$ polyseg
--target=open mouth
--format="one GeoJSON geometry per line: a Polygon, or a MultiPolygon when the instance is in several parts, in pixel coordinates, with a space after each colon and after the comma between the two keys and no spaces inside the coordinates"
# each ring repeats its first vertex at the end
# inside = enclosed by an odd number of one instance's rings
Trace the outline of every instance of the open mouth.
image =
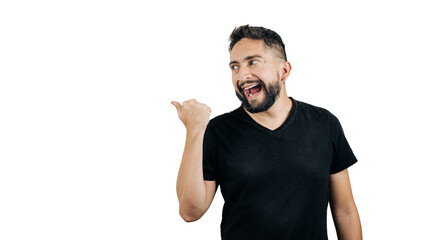
{"type": "Polygon", "coordinates": [[[261,93],[263,88],[261,84],[253,84],[243,88],[242,88],[244,93],[247,98],[248,99],[252,99],[256,97],[261,93]]]}

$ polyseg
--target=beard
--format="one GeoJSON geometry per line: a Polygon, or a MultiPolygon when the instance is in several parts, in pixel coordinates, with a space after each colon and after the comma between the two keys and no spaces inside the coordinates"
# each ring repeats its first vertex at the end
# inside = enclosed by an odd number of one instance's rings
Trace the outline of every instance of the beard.
{"type": "Polygon", "coordinates": [[[242,88],[239,85],[238,88],[239,92],[235,91],[236,95],[242,103],[242,106],[246,109],[251,113],[257,113],[265,111],[269,109],[275,102],[279,95],[281,90],[280,81],[275,82],[270,84],[267,87],[262,80],[250,80],[244,83],[256,83],[261,85],[264,92],[265,97],[264,98],[260,103],[253,103],[251,104],[246,97],[242,88]]]}

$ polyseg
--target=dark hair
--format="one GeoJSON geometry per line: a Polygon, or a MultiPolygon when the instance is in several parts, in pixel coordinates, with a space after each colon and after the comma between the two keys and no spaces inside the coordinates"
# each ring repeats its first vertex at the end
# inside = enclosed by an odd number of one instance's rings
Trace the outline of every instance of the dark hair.
{"type": "Polygon", "coordinates": [[[231,34],[229,38],[230,43],[229,48],[230,53],[235,44],[243,38],[247,38],[257,40],[264,40],[265,44],[271,48],[277,53],[279,57],[287,61],[287,55],[286,57],[285,47],[281,38],[277,33],[269,29],[262,27],[255,27],[247,25],[243,25],[234,29],[231,34]]]}

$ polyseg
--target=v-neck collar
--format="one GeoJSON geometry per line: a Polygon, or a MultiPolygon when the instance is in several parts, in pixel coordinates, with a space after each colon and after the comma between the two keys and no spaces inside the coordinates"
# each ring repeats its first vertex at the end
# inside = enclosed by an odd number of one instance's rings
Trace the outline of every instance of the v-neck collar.
{"type": "Polygon", "coordinates": [[[288,116],[282,124],[277,128],[273,130],[270,129],[262,125],[257,122],[244,110],[242,104],[239,108],[239,110],[244,118],[245,118],[260,128],[264,131],[268,132],[269,133],[275,133],[280,131],[285,128],[293,118],[297,109],[297,101],[291,97],[289,97],[292,101],[292,106],[288,116]]]}

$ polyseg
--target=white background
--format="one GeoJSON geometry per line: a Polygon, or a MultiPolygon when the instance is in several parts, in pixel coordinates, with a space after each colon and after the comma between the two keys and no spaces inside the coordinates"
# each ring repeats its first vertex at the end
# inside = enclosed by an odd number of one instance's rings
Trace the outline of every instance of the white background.
{"type": "MultiPolygon", "coordinates": [[[[305,102],[328,109],[339,118],[349,142],[359,162],[349,169],[353,192],[361,219],[364,239],[427,239],[426,226],[426,126],[425,92],[427,53],[426,16],[422,1],[372,1],[231,1],[224,3],[193,1],[160,1],[147,3],[143,1],[1,1],[0,9],[0,239],[220,239],[220,225],[223,200],[219,188],[209,211],[198,222],[186,223],[179,217],[176,190],[176,180],[185,141],[185,129],[169,101],[195,98],[213,108],[211,117],[233,110],[240,104],[234,93],[229,69],[228,38],[234,27],[245,24],[270,28],[279,33],[285,42],[288,58],[293,68],[287,84],[288,95],[305,102]]],[[[337,239],[334,226],[328,209],[328,231],[330,239],[337,239]]]]}

